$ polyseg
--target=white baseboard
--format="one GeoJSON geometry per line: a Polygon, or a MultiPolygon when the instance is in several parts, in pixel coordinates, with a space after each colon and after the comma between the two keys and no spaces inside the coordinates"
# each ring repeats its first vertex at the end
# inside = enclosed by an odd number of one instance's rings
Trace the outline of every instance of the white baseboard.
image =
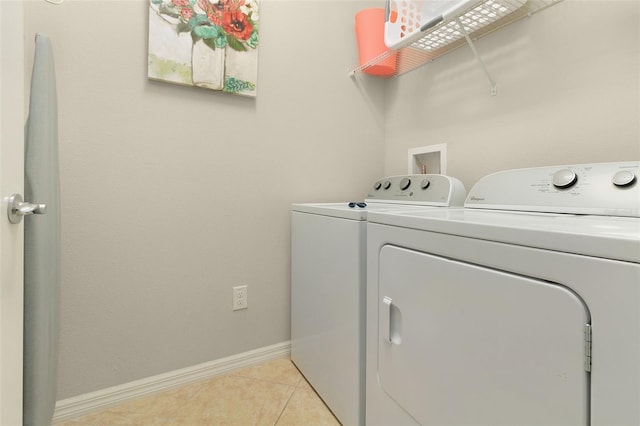
{"type": "Polygon", "coordinates": [[[54,424],[73,419],[145,396],[154,394],[187,384],[218,376],[229,372],[274,359],[290,357],[291,342],[287,341],[228,357],[173,371],[116,386],[62,400],[57,401],[52,422],[54,424]]]}

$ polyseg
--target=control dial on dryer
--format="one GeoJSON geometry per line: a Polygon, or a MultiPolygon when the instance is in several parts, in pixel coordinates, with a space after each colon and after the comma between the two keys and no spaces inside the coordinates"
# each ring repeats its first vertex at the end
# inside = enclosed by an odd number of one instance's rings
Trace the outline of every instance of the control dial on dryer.
{"type": "Polygon", "coordinates": [[[423,179],[420,184],[421,189],[426,189],[430,186],[430,182],[429,179],[423,179]]]}
{"type": "Polygon", "coordinates": [[[380,182],[376,182],[374,185],[374,190],[378,190],[382,187],[382,183],[380,182]]]}
{"type": "Polygon", "coordinates": [[[613,177],[612,181],[615,186],[621,187],[625,187],[633,184],[636,180],[636,174],[631,171],[617,171],[613,177]]]}
{"type": "Polygon", "coordinates": [[[388,190],[391,186],[391,182],[389,181],[385,181],[383,184],[383,188],[384,190],[388,190]]]}
{"type": "Polygon", "coordinates": [[[568,188],[574,185],[577,181],[577,176],[575,172],[569,169],[562,169],[557,171],[553,174],[552,181],[554,187],[563,189],[568,188]]]}
{"type": "Polygon", "coordinates": [[[410,179],[405,177],[405,178],[402,179],[400,183],[400,189],[402,190],[406,190],[411,185],[411,181],[410,179]]]}

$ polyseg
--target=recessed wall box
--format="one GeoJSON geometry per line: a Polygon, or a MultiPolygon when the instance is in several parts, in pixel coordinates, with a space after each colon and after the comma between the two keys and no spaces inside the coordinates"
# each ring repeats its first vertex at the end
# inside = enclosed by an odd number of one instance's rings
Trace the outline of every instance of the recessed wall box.
{"type": "Polygon", "coordinates": [[[427,173],[432,174],[446,174],[447,154],[447,144],[443,143],[409,149],[408,152],[408,174],[423,174],[427,173]]]}

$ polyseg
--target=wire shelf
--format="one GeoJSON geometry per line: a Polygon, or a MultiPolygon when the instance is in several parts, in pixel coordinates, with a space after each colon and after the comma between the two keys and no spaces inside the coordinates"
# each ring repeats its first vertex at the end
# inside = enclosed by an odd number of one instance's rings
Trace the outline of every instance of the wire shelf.
{"type": "Polygon", "coordinates": [[[357,67],[350,71],[351,76],[364,71],[368,68],[377,64],[393,55],[396,55],[396,73],[386,78],[397,77],[415,69],[468,43],[473,47],[470,40],[476,40],[514,22],[538,12],[558,3],[563,0],[484,0],[463,11],[457,16],[452,17],[424,31],[408,35],[406,39],[397,50],[389,50],[368,62],[357,67]]]}

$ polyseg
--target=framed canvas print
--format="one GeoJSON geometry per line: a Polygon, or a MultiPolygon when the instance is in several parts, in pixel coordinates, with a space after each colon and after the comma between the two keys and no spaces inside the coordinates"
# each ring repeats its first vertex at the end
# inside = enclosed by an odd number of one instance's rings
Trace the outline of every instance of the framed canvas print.
{"type": "Polygon", "coordinates": [[[152,79],[255,97],[257,93],[258,45],[259,33],[259,0],[149,0],[149,36],[148,77],[152,79]]]}

